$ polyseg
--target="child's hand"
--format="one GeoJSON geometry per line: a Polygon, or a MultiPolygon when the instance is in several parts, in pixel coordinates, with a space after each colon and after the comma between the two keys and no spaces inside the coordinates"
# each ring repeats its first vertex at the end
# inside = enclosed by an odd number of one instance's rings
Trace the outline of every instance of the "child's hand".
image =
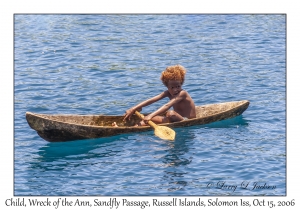
{"type": "MultiPolygon", "coordinates": [[[[130,120],[131,117],[135,112],[136,111],[135,109],[131,108],[127,110],[126,110],[123,121],[127,120],[128,118],[130,120]]],[[[139,108],[139,109],[136,110],[138,111],[140,112],[142,109],[143,108],[139,108]]]]}
{"type": "Polygon", "coordinates": [[[148,115],[143,118],[145,119],[143,119],[146,124],[148,124],[148,121],[152,119],[152,116],[148,115]]]}
{"type": "Polygon", "coordinates": [[[139,112],[143,111],[142,110],[142,108],[135,109],[139,112]]]}
{"type": "Polygon", "coordinates": [[[131,117],[134,112],[135,112],[134,109],[131,108],[131,109],[126,110],[123,121],[127,120],[128,118],[130,120],[131,117]]]}

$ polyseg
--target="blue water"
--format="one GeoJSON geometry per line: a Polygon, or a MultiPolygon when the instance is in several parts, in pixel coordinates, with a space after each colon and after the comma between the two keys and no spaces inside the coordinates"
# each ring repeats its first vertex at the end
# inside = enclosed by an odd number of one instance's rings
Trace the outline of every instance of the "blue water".
{"type": "MultiPolygon", "coordinates": [[[[26,15],[16,14],[14,18],[14,190],[15,196],[36,195],[168,195],[174,196],[181,195],[286,195],[286,15],[26,15]],[[151,132],[135,133],[111,137],[62,143],[50,143],[42,139],[28,125],[25,118],[25,111],[53,114],[92,114],[123,115],[126,109],[165,90],[159,78],[161,73],[168,65],[182,64],[188,70],[183,88],[189,92],[197,105],[249,99],[251,105],[241,116],[232,119],[206,125],[175,129],[177,135],[175,141],[161,140],[151,132]],[[268,189],[252,189],[256,182],[260,185],[272,186],[268,189]],[[242,183],[248,183],[248,188],[242,189],[242,183]],[[236,190],[225,186],[237,185],[236,190]]],[[[151,112],[168,101],[164,100],[143,109],[144,112],[151,112]]]]}

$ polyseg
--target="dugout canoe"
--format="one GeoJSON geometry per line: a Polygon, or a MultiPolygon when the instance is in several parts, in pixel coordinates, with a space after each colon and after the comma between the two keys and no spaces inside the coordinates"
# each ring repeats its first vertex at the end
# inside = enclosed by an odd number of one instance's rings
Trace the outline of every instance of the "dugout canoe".
{"type": "MultiPolygon", "coordinates": [[[[149,126],[137,127],[133,126],[141,120],[137,116],[133,115],[130,120],[123,122],[124,116],[87,115],[68,115],[64,114],[60,115],[57,114],[53,115],[41,114],[26,112],[26,119],[30,127],[35,130],[40,137],[50,142],[57,142],[87,139],[92,139],[117,135],[126,133],[147,131],[153,129],[149,126]],[[111,126],[113,122],[116,122],[119,127],[115,127],[111,126]]],[[[204,105],[200,106],[196,106],[196,118],[186,120],[178,122],[172,123],[161,124],[172,128],[207,124],[241,115],[249,106],[250,102],[246,100],[238,101],[204,105]]]]}

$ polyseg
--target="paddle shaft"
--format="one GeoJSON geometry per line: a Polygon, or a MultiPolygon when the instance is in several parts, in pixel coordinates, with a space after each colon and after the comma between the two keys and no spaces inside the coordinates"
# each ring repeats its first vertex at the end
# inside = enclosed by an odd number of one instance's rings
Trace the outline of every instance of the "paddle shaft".
{"type": "MultiPolygon", "coordinates": [[[[153,122],[150,120],[149,119],[148,123],[151,127],[155,129],[158,125],[157,125],[153,122]]],[[[135,113],[139,118],[143,120],[144,119],[144,115],[140,113],[137,111],[135,111],[135,113]]]]}

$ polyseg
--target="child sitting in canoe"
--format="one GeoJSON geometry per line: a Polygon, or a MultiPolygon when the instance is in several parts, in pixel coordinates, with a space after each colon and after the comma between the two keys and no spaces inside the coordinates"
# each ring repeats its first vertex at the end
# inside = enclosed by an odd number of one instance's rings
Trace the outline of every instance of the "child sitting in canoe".
{"type": "Polygon", "coordinates": [[[162,93],[142,102],[135,106],[129,109],[125,112],[124,121],[131,118],[135,111],[141,111],[143,107],[147,106],[155,102],[167,97],[171,100],[170,101],[155,111],[145,117],[137,126],[145,126],[149,120],[153,121],[153,122],[158,124],[175,122],[184,120],[194,118],[196,117],[196,113],[194,101],[190,96],[187,91],[183,90],[182,87],[185,77],[186,70],[182,65],[178,65],[168,67],[161,73],[161,79],[163,83],[168,89],[162,93]],[[161,114],[165,113],[166,111],[166,116],[160,116],[161,114]],[[169,110],[172,106],[174,110],[169,110]]]}

